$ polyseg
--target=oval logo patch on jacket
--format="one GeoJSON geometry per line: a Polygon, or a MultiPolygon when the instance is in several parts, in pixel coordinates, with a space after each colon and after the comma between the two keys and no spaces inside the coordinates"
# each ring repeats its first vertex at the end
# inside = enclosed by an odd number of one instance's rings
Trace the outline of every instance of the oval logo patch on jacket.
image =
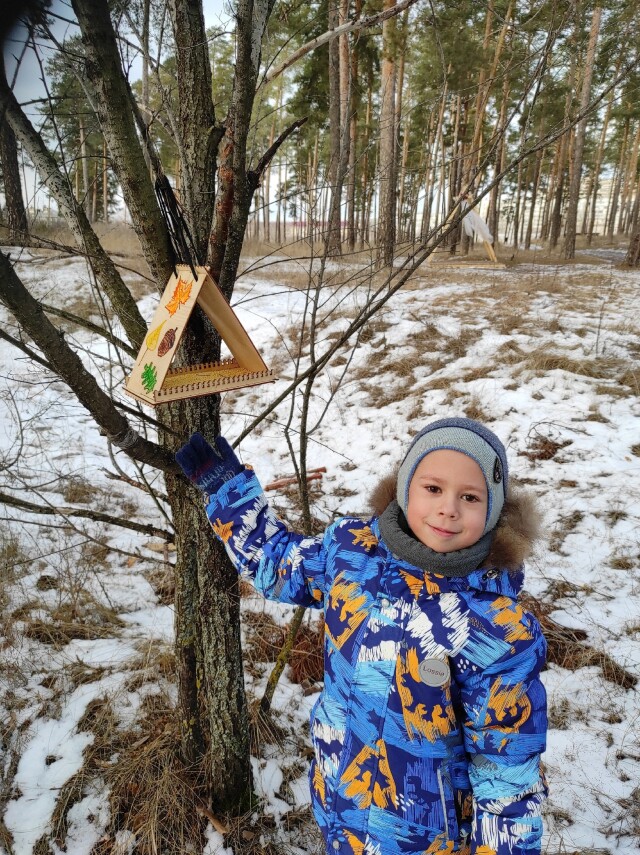
{"type": "Polygon", "coordinates": [[[443,685],[449,681],[450,677],[450,671],[448,662],[437,658],[427,658],[419,663],[418,670],[422,682],[431,687],[438,687],[443,685]]]}

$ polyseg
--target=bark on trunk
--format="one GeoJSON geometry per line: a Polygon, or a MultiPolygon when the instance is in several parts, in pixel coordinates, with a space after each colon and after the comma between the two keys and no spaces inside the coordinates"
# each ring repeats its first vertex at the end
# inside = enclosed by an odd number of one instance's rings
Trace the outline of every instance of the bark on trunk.
{"type": "Polygon", "coordinates": [[[638,225],[635,232],[630,241],[624,264],[629,267],[634,268],[640,267],[640,225],[638,225]]]}
{"type": "Polygon", "coordinates": [[[1,121],[0,126],[0,161],[2,165],[7,221],[8,239],[10,243],[25,245],[29,243],[28,221],[23,199],[20,177],[17,146],[15,134],[7,121],[1,121]]]}
{"type": "MultiPolygon", "coordinates": [[[[341,135],[341,104],[342,100],[340,89],[340,52],[339,39],[335,38],[329,42],[329,136],[330,148],[328,173],[330,197],[341,194],[341,189],[338,185],[338,177],[340,157],[341,135]]],[[[340,205],[334,205],[329,203],[329,218],[327,236],[327,250],[330,255],[341,255],[340,205]]],[[[328,27],[330,31],[339,25],[337,4],[339,0],[329,0],[328,15],[328,27]]]]}
{"type": "MultiPolygon", "coordinates": [[[[568,260],[575,257],[577,218],[582,173],[583,155],[587,123],[587,116],[578,123],[575,133],[572,160],[573,166],[570,185],[566,223],[566,231],[563,249],[563,257],[568,260]]],[[[601,14],[601,7],[595,7],[593,11],[589,41],[584,65],[580,104],[580,112],[584,114],[589,103],[597,40],[600,28],[601,14]]]]}
{"type": "MultiPolygon", "coordinates": [[[[396,232],[396,147],[395,143],[396,129],[395,103],[396,97],[396,78],[395,57],[396,21],[395,17],[385,21],[383,25],[381,80],[379,194],[380,198],[377,235],[379,263],[385,266],[391,265],[393,261],[396,232]]],[[[395,0],[384,0],[383,9],[390,9],[396,5],[395,0]]]]}
{"type": "Polygon", "coordinates": [[[214,209],[213,203],[216,167],[216,154],[222,131],[214,125],[216,120],[212,96],[212,81],[205,24],[200,0],[169,0],[176,51],[178,94],[178,119],[183,178],[182,185],[185,190],[185,205],[194,238],[201,260],[206,259],[214,209]]]}
{"type": "Polygon", "coordinates": [[[213,275],[228,300],[233,290],[253,194],[256,188],[248,174],[247,157],[247,141],[260,66],[262,41],[273,5],[273,0],[239,0],[236,11],[237,29],[236,41],[237,47],[232,100],[219,153],[218,186],[215,201],[214,221],[209,248],[209,261],[213,275]]]}

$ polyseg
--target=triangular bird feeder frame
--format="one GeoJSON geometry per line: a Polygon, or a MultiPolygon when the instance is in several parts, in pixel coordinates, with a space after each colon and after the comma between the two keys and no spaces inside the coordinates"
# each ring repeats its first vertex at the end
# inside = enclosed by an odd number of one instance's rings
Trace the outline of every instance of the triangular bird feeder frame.
{"type": "Polygon", "coordinates": [[[125,382],[125,391],[144,403],[154,406],[182,399],[204,396],[274,381],[277,377],[266,365],[223,294],[205,268],[179,264],[168,282],[130,375],[125,382]],[[190,316],[196,303],[201,307],[232,353],[233,358],[214,362],[172,369],[171,364],[190,316]]]}

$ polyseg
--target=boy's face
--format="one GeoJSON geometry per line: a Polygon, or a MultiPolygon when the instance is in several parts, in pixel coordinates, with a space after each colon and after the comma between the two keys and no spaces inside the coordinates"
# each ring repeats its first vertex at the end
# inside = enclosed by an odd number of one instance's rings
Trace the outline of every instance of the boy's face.
{"type": "Polygon", "coordinates": [[[435,551],[444,553],[466,548],[479,540],[484,530],[488,504],[487,488],[482,471],[476,462],[461,452],[449,450],[437,450],[426,455],[420,462],[410,483],[408,498],[407,521],[413,533],[421,542],[435,551]]]}

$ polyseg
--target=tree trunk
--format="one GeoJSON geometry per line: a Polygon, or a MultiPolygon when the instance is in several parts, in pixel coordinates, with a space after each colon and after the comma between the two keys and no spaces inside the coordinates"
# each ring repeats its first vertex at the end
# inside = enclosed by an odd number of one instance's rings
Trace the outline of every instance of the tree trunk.
{"type": "MultiPolygon", "coordinates": [[[[396,44],[396,17],[384,21],[383,30],[380,101],[380,126],[379,203],[377,238],[378,248],[378,263],[386,266],[391,265],[394,257],[396,224],[396,118],[395,114],[396,84],[395,52],[396,44]]],[[[383,10],[393,8],[396,4],[396,0],[383,0],[383,10]]]]}
{"type": "Polygon", "coordinates": [[[625,257],[624,264],[629,267],[634,268],[640,267],[640,225],[636,225],[636,229],[630,241],[627,253],[625,257]]]}
{"type": "MultiPolygon", "coordinates": [[[[351,48],[350,66],[349,70],[350,76],[350,82],[349,87],[351,95],[350,113],[349,120],[350,124],[349,135],[349,161],[347,175],[347,238],[349,250],[354,251],[356,240],[356,154],[357,132],[357,121],[358,105],[360,101],[357,93],[359,60],[358,47],[355,43],[351,48]]],[[[360,18],[362,10],[362,0],[356,0],[354,14],[356,20],[360,18]]]]}
{"type": "MultiPolygon", "coordinates": [[[[5,121],[0,121],[0,162],[2,166],[7,221],[8,241],[13,244],[25,246],[29,243],[28,221],[23,199],[20,177],[16,137],[9,123],[5,121]]],[[[4,75],[4,64],[0,61],[0,73],[4,75]]]]}
{"type": "MultiPolygon", "coordinates": [[[[341,137],[341,112],[342,98],[340,90],[340,48],[339,39],[335,38],[329,42],[329,125],[330,150],[328,170],[329,186],[330,195],[341,194],[337,179],[339,170],[341,137]]],[[[335,206],[329,203],[329,217],[327,237],[327,247],[330,255],[341,255],[340,205],[335,206]]],[[[339,23],[337,6],[338,0],[329,0],[328,13],[328,23],[329,29],[335,29],[339,23]]]]}
{"type": "Polygon", "coordinates": [[[625,120],[623,135],[620,147],[619,159],[612,184],[610,196],[610,205],[608,214],[607,233],[608,238],[612,238],[614,233],[620,194],[621,185],[624,169],[624,163],[626,159],[630,123],[629,116],[625,120]]]}
{"type": "Polygon", "coordinates": [[[640,127],[639,125],[634,136],[634,142],[628,160],[625,172],[619,217],[618,233],[627,233],[631,216],[631,206],[633,190],[636,182],[637,171],[640,140],[640,127]]]}
{"type": "Polygon", "coordinates": [[[87,218],[90,223],[93,221],[91,215],[92,211],[90,193],[89,168],[89,161],[86,144],[86,135],[83,116],[79,116],[80,161],[81,165],[82,184],[81,199],[87,218]]]}
{"type": "Polygon", "coordinates": [[[612,89],[608,101],[595,159],[589,187],[590,208],[589,213],[589,221],[587,229],[587,246],[591,245],[595,225],[596,211],[601,166],[604,153],[608,127],[615,93],[615,89],[612,89]]]}
{"type": "MultiPolygon", "coordinates": [[[[197,0],[169,0],[176,51],[178,94],[178,119],[185,205],[198,251],[202,260],[206,259],[214,211],[214,194],[216,167],[216,153],[223,129],[217,127],[212,97],[212,81],[207,37],[201,2],[197,0]]],[[[243,9],[246,4],[240,4],[238,12],[246,26],[251,26],[243,9]]],[[[237,94],[236,75],[234,79],[234,98],[237,94]]],[[[248,93],[243,89],[243,100],[248,93]]]]}
{"type": "MultiPolygon", "coordinates": [[[[563,248],[563,257],[568,260],[575,257],[577,217],[581,183],[584,146],[587,123],[587,116],[581,119],[576,128],[572,156],[572,171],[569,192],[565,238],[563,248]]],[[[602,9],[597,6],[593,10],[588,47],[584,64],[580,103],[580,113],[584,113],[589,105],[596,47],[600,26],[602,9]]]]}

